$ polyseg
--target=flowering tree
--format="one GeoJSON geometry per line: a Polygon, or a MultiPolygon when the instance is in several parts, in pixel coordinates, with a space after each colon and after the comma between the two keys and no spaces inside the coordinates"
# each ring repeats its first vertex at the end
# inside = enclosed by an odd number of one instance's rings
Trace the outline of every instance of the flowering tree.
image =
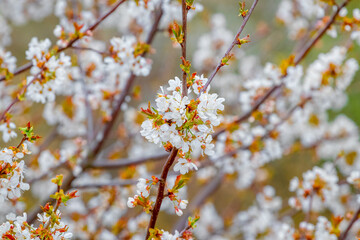
{"type": "MultiPolygon", "coordinates": [[[[352,55],[359,56],[360,34],[360,12],[358,0],[280,0],[272,17],[277,19],[286,37],[295,47],[279,60],[275,52],[264,52],[271,62],[262,65],[261,51],[257,51],[258,56],[249,54],[248,49],[272,30],[269,24],[251,16],[266,11],[271,1],[225,1],[229,8],[237,8],[240,25],[236,34],[228,29],[225,16],[211,11],[207,1],[185,0],[22,0],[1,0],[0,5],[0,129],[1,134],[0,165],[0,236],[4,240],[21,239],[216,239],[341,240],[358,238],[360,230],[360,145],[357,124],[339,111],[347,104],[347,91],[358,69],[358,61],[352,55]],[[53,29],[54,41],[33,37],[29,42],[24,59],[19,60],[9,51],[16,36],[11,29],[46,19],[55,18],[59,22],[53,29]],[[192,20],[209,28],[197,39],[192,39],[188,28],[192,20]],[[274,182],[274,175],[283,176],[285,171],[292,178],[274,182]],[[173,61],[178,67],[164,74],[164,69],[173,61]],[[152,85],[162,84],[153,99],[152,85]],[[301,165],[294,162],[300,156],[306,160],[301,165]],[[253,28],[244,29],[248,22],[252,22],[253,28]],[[156,35],[163,36],[158,47],[156,35]],[[175,49],[171,52],[163,51],[169,46],[175,49]],[[206,25],[201,16],[209,20],[206,25]]],[[[222,1],[215,1],[215,6],[222,5],[222,1]]]]}

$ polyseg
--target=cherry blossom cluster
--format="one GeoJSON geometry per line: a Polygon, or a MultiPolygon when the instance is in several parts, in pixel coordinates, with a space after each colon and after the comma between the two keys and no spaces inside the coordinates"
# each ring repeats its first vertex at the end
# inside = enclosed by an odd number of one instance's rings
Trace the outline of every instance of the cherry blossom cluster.
{"type": "MultiPolygon", "coordinates": [[[[136,184],[137,190],[136,188],[137,195],[128,198],[127,205],[129,208],[133,208],[136,206],[141,206],[146,213],[151,212],[154,203],[149,199],[150,193],[151,188],[159,183],[159,179],[153,175],[151,180],[142,178],[139,179],[137,185],[136,184]]],[[[188,180],[187,176],[180,175],[175,178],[174,183],[168,182],[168,188],[166,196],[172,203],[175,211],[176,215],[181,216],[183,215],[183,210],[187,208],[188,201],[181,198],[180,190],[184,188],[185,184],[188,180]]]]}
{"type": "Polygon", "coordinates": [[[195,228],[195,223],[197,223],[199,219],[199,217],[197,217],[193,218],[189,217],[188,222],[188,226],[185,230],[180,232],[177,230],[175,230],[174,234],[171,233],[162,229],[163,230],[151,230],[150,233],[150,238],[153,239],[169,240],[180,239],[185,240],[189,240],[193,239],[193,234],[190,230],[194,228],[195,228]]]}
{"type": "MultiPolygon", "coordinates": [[[[46,236],[46,237],[50,237],[50,236],[54,239],[67,240],[72,238],[72,233],[67,232],[67,228],[64,223],[60,222],[56,224],[49,229],[43,229],[42,227],[46,225],[42,225],[38,228],[31,226],[27,223],[27,214],[24,212],[22,216],[16,216],[15,214],[11,214],[7,215],[7,222],[2,224],[0,227],[0,236],[4,239],[10,239],[39,240],[46,236]]],[[[44,223],[49,222],[50,217],[44,217],[40,216],[39,220],[44,223]]]]}
{"type": "Polygon", "coordinates": [[[304,237],[315,240],[318,239],[325,239],[334,240],[338,239],[339,236],[338,231],[339,224],[341,221],[341,219],[333,219],[331,223],[326,217],[320,216],[319,215],[316,225],[306,222],[302,222],[299,224],[299,228],[294,232],[294,236],[293,239],[300,239],[304,237]]]}
{"type": "Polygon", "coordinates": [[[326,2],[314,0],[296,1],[283,0],[280,4],[277,14],[277,18],[286,26],[289,32],[289,36],[293,39],[299,38],[306,33],[306,29],[308,28],[311,23],[312,19],[320,19],[325,17],[325,6],[327,6],[326,2]]]}
{"type": "Polygon", "coordinates": [[[17,135],[17,133],[13,130],[17,127],[16,126],[13,122],[7,121],[6,122],[0,125],[0,132],[2,132],[2,140],[6,143],[11,139],[16,137],[17,135]]]}
{"type": "Polygon", "coordinates": [[[24,160],[20,160],[24,157],[24,155],[30,153],[27,149],[27,145],[24,143],[21,150],[17,148],[5,148],[0,151],[0,164],[1,168],[0,189],[0,202],[4,202],[6,200],[16,200],[20,197],[22,192],[30,189],[29,184],[23,182],[24,178],[25,163],[24,160]]]}
{"type": "Polygon", "coordinates": [[[111,56],[104,59],[104,61],[107,65],[109,72],[117,71],[118,72],[124,72],[130,71],[134,74],[138,76],[147,76],[151,69],[151,61],[141,56],[141,54],[147,51],[148,46],[140,43],[137,43],[134,37],[126,37],[121,38],[113,38],[110,40],[111,46],[110,48],[111,56]]]}
{"type": "Polygon", "coordinates": [[[48,203],[42,208],[43,212],[42,214],[37,214],[38,220],[41,224],[37,227],[30,225],[27,221],[27,214],[25,213],[21,216],[17,216],[13,213],[8,214],[6,217],[7,221],[0,226],[0,234],[3,239],[25,239],[27,240],[34,239],[38,240],[46,238],[47,239],[55,239],[64,240],[71,239],[73,235],[71,232],[68,232],[68,227],[61,220],[59,207],[62,203],[66,204],[67,201],[71,199],[76,197],[76,191],[66,194],[60,188],[62,184],[62,175],[60,175],[55,178],[52,181],[58,185],[58,192],[51,196],[56,200],[56,205],[55,207],[48,203]]]}
{"type": "Polygon", "coordinates": [[[4,51],[6,50],[2,48],[0,48],[0,76],[5,76],[6,79],[8,79],[12,78],[12,74],[16,68],[16,58],[13,56],[12,56],[11,52],[4,51]]]}
{"type": "Polygon", "coordinates": [[[29,86],[27,87],[26,96],[33,101],[43,103],[55,101],[57,89],[62,88],[62,86],[68,77],[67,70],[71,65],[70,57],[61,52],[59,56],[55,56],[55,52],[50,50],[51,44],[50,40],[47,39],[40,41],[36,38],[33,38],[29,44],[29,48],[26,52],[26,58],[32,62],[31,75],[27,77],[27,83],[29,86]]]}
{"type": "MultiPolygon", "coordinates": [[[[277,13],[277,19],[286,26],[290,39],[301,39],[305,37],[308,30],[313,31],[320,29],[329,20],[326,14],[329,10],[337,11],[339,6],[336,6],[335,2],[331,1],[304,0],[289,1],[291,0],[283,0],[280,4],[277,13]],[[310,29],[314,21],[317,23],[313,29],[310,29]]],[[[327,34],[332,37],[337,38],[340,32],[350,33],[352,39],[359,43],[359,34],[360,12],[358,8],[353,9],[352,16],[348,16],[348,10],[345,8],[341,8],[337,17],[340,21],[340,27],[333,25],[327,30],[327,34]]]]}
{"type": "Polygon", "coordinates": [[[142,127],[141,134],[149,141],[164,147],[166,150],[170,150],[174,147],[180,150],[178,154],[180,158],[174,168],[175,171],[180,171],[181,174],[185,174],[193,169],[197,169],[196,165],[191,160],[191,154],[200,155],[212,155],[214,146],[211,135],[214,131],[214,127],[220,125],[219,113],[225,109],[222,103],[226,100],[223,98],[218,98],[218,94],[210,94],[207,92],[200,92],[207,81],[203,76],[195,76],[194,81],[189,90],[189,93],[193,92],[200,95],[197,99],[191,99],[187,96],[182,96],[182,84],[179,78],[169,80],[169,86],[166,90],[171,93],[167,94],[163,87],[156,100],[156,108],[151,108],[150,106],[146,109],[142,109],[142,112],[150,118],[142,123],[142,127]]]}
{"type": "Polygon", "coordinates": [[[338,194],[339,188],[337,184],[338,180],[335,169],[331,166],[327,166],[328,169],[324,168],[314,167],[314,169],[308,171],[303,174],[303,180],[301,181],[296,177],[291,180],[289,189],[291,192],[295,192],[297,197],[289,199],[289,205],[296,208],[301,209],[306,212],[310,210],[311,208],[316,211],[322,210],[318,209],[324,206],[331,205],[338,194]]]}
{"type": "Polygon", "coordinates": [[[152,186],[157,184],[159,182],[159,178],[154,177],[150,180],[142,178],[138,179],[138,182],[136,186],[138,195],[136,195],[133,197],[129,197],[128,200],[127,205],[129,208],[133,208],[138,205],[143,207],[144,211],[149,212],[152,210],[152,206],[153,202],[148,199],[150,192],[152,186]]]}

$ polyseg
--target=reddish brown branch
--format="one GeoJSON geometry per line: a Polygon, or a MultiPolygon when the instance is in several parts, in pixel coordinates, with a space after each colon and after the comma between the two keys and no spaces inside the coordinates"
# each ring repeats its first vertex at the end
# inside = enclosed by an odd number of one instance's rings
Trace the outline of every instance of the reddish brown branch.
{"type": "Polygon", "coordinates": [[[238,31],[232,43],[225,53],[223,57],[218,64],[215,69],[210,76],[207,82],[204,86],[199,95],[206,90],[214,78],[217,73],[220,69],[220,68],[224,66],[222,62],[223,58],[225,58],[229,56],[231,51],[238,42],[238,39],[240,35],[245,27],[248,21],[258,2],[258,0],[254,0],[254,1],[250,9],[238,31]]]}
{"type": "Polygon", "coordinates": [[[176,158],[178,151],[176,148],[173,148],[164,166],[163,167],[160,178],[158,192],[156,200],[148,226],[146,239],[148,239],[150,233],[149,230],[154,228],[156,223],[162,202],[164,198],[164,192],[166,184],[166,180],[170,169],[172,165],[176,158]]]}
{"type": "Polygon", "coordinates": [[[331,26],[335,21],[339,13],[351,0],[345,0],[337,9],[333,14],[330,19],[325,26],[321,29],[313,40],[308,43],[302,51],[297,55],[296,56],[294,61],[295,65],[298,65],[305,57],[315,45],[318,41],[326,32],[331,26]]]}
{"type": "Polygon", "coordinates": [[[359,219],[360,209],[359,207],[358,209],[354,214],[347,227],[344,232],[340,235],[339,240],[346,240],[346,238],[349,232],[353,226],[355,222],[359,219]]]}
{"type": "Polygon", "coordinates": [[[136,179],[120,179],[122,180],[113,181],[109,182],[109,181],[103,183],[99,182],[93,183],[80,184],[76,185],[72,185],[72,188],[78,189],[93,188],[111,187],[124,187],[131,186],[137,183],[139,181],[136,179]]]}
{"type": "MultiPolygon", "coordinates": [[[[186,55],[187,39],[187,12],[188,12],[185,0],[182,0],[182,21],[183,35],[183,42],[181,43],[182,53],[182,57],[183,61],[186,61],[187,53],[186,55]]],[[[188,91],[187,88],[187,82],[186,77],[187,79],[187,74],[184,70],[183,72],[182,83],[182,97],[187,96],[188,91]]]]}
{"type": "MultiPolygon", "coordinates": [[[[20,102],[19,98],[17,95],[16,97],[12,102],[2,114],[0,118],[0,122],[5,119],[7,112],[9,112],[12,107],[17,103],[20,102]]],[[[40,73],[38,73],[29,83],[22,87],[22,90],[21,88],[20,93],[24,91],[36,80],[37,80],[40,75],[40,73]]],[[[42,72],[42,69],[41,70],[42,72]]]]}
{"type": "MultiPolygon", "coordinates": [[[[152,211],[151,219],[150,219],[147,231],[146,239],[148,239],[150,234],[150,229],[153,229],[155,227],[157,219],[164,197],[164,192],[166,184],[166,180],[170,169],[172,165],[176,158],[178,150],[174,147],[169,156],[168,159],[163,167],[160,179],[156,202],[152,211]]],[[[184,66],[186,63],[186,56],[187,34],[187,15],[188,11],[186,3],[186,0],[182,0],[182,18],[183,38],[183,42],[181,43],[182,55],[182,61],[184,61],[184,66]]],[[[187,85],[187,73],[183,69],[182,86],[182,97],[187,96],[188,92],[187,85]]]]}
{"type": "Polygon", "coordinates": [[[4,111],[1,115],[0,118],[0,122],[4,119],[5,119],[6,114],[12,107],[14,105],[18,102],[19,102],[19,100],[16,96],[15,100],[13,100],[13,101],[4,111]]]}
{"type": "Polygon", "coordinates": [[[168,153],[164,153],[160,154],[146,157],[142,157],[133,159],[120,159],[116,161],[109,162],[102,162],[96,163],[96,162],[93,164],[88,166],[87,168],[96,169],[115,169],[120,168],[137,165],[148,162],[153,161],[158,161],[162,160],[168,156],[168,153]]]}

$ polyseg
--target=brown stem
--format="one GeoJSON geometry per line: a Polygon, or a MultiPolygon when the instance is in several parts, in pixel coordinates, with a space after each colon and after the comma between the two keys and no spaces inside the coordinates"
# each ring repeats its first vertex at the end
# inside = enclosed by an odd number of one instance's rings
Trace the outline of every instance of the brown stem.
{"type": "Polygon", "coordinates": [[[182,237],[184,233],[192,228],[190,225],[188,226],[181,231],[179,235],[181,236],[179,237],[182,237]]]}
{"type": "MultiPolygon", "coordinates": [[[[55,215],[57,211],[61,204],[61,198],[58,198],[56,201],[55,207],[53,211],[53,212],[55,215]]],[[[52,220],[52,218],[49,218],[49,220],[45,226],[44,228],[46,229],[49,228],[52,220]]],[[[58,186],[57,192],[60,192],[61,188],[62,187],[58,186]]]]}
{"type": "MultiPolygon", "coordinates": [[[[183,37],[183,41],[181,45],[182,53],[182,57],[183,61],[186,61],[186,56],[187,38],[187,12],[188,12],[186,4],[186,0],[182,0],[182,19],[183,37]]],[[[188,91],[187,88],[187,82],[186,77],[187,79],[187,74],[184,70],[183,72],[182,83],[182,97],[187,96],[188,91]]]]}
{"type": "Polygon", "coordinates": [[[28,136],[24,135],[21,141],[16,148],[18,148],[23,144],[26,139],[27,141],[27,137],[28,136]]]}
{"type": "Polygon", "coordinates": [[[356,221],[358,220],[360,212],[360,208],[358,208],[356,212],[354,214],[347,227],[343,233],[339,236],[339,240],[346,240],[346,238],[349,232],[353,226],[356,221]]]}
{"type": "MultiPolygon", "coordinates": [[[[265,93],[255,104],[249,111],[232,122],[234,123],[240,123],[248,119],[251,115],[254,112],[271,96],[274,92],[282,86],[282,84],[274,86],[265,93]]],[[[219,130],[212,135],[214,139],[216,138],[222,133],[226,131],[226,128],[224,128],[219,130]]]]}
{"type": "Polygon", "coordinates": [[[222,59],[228,56],[230,56],[229,55],[231,51],[238,42],[238,39],[240,35],[245,27],[248,21],[258,2],[258,0],[254,0],[254,1],[250,9],[238,31],[232,43],[225,53],[223,57],[218,64],[215,69],[210,76],[207,82],[204,86],[202,90],[200,91],[199,95],[206,90],[214,78],[217,73],[220,69],[220,68],[224,66],[222,63],[222,59]]]}
{"type": "Polygon", "coordinates": [[[334,13],[331,18],[324,27],[324,28],[320,30],[316,37],[306,45],[304,49],[297,55],[296,56],[294,61],[295,65],[298,65],[305,57],[310,51],[317,42],[326,32],[331,26],[335,21],[341,9],[345,7],[351,0],[345,0],[337,9],[334,13]]]}
{"type": "Polygon", "coordinates": [[[164,198],[164,192],[166,184],[166,180],[168,175],[168,173],[172,165],[176,158],[179,149],[173,148],[164,166],[163,167],[160,178],[157,196],[156,200],[149,223],[147,231],[146,239],[148,239],[150,234],[149,230],[154,228],[157,220],[161,205],[164,198]]]}
{"type": "MultiPolygon", "coordinates": [[[[66,192],[71,188],[71,184],[75,179],[76,178],[73,174],[72,171],[69,176],[66,177],[63,181],[63,183],[61,187],[62,188],[64,192],[66,192]]],[[[28,216],[28,223],[31,224],[36,220],[37,216],[37,214],[41,212],[41,208],[40,207],[36,207],[36,209],[31,212],[28,216]]],[[[53,199],[45,199],[42,203],[41,205],[43,206],[47,204],[45,203],[51,202],[49,203],[54,204],[55,200],[53,199]]]]}
{"type": "Polygon", "coordinates": [[[81,47],[75,46],[71,46],[72,50],[73,49],[84,51],[91,51],[97,53],[101,55],[109,55],[109,53],[104,51],[97,50],[93,48],[87,47],[81,47]]]}
{"type": "Polygon", "coordinates": [[[77,189],[94,188],[109,187],[111,186],[124,187],[133,185],[137,183],[139,181],[136,179],[124,179],[120,180],[101,183],[90,183],[74,185],[71,187],[77,189]]]}
{"type": "Polygon", "coordinates": [[[137,165],[151,161],[158,161],[162,160],[168,156],[168,152],[167,154],[166,152],[161,154],[144,157],[142,157],[131,159],[126,158],[124,159],[118,159],[117,161],[107,162],[103,162],[95,163],[86,167],[86,168],[93,169],[115,169],[120,168],[137,165]]]}
{"type": "MultiPolygon", "coordinates": [[[[13,101],[2,114],[0,118],[0,122],[5,119],[6,113],[18,102],[20,102],[20,100],[18,96],[16,96],[16,97],[13,101]]],[[[39,74],[38,72],[37,76],[36,74],[34,77],[29,83],[22,87],[19,93],[21,93],[25,91],[31,84],[37,80],[38,80],[39,75],[40,76],[43,69],[41,69],[39,74]]]]}
{"type": "Polygon", "coordinates": [[[14,105],[18,102],[19,102],[19,99],[16,97],[13,101],[4,111],[1,115],[0,118],[0,123],[4,118],[5,120],[6,113],[10,111],[10,110],[13,106],[14,105]]]}
{"type": "MultiPolygon", "coordinates": [[[[168,158],[168,159],[163,167],[160,179],[156,202],[152,211],[151,219],[150,219],[147,231],[146,239],[148,239],[150,234],[150,229],[154,229],[157,219],[164,197],[164,192],[166,184],[166,180],[168,175],[169,170],[176,158],[178,151],[176,148],[173,148],[168,158]]],[[[187,33],[187,12],[188,12],[185,0],[182,0],[182,18],[183,38],[183,42],[181,43],[182,55],[182,59],[185,63],[186,59],[186,55],[187,33]]],[[[183,70],[182,85],[182,95],[183,97],[187,96],[188,92],[187,85],[187,73],[183,70]]]]}

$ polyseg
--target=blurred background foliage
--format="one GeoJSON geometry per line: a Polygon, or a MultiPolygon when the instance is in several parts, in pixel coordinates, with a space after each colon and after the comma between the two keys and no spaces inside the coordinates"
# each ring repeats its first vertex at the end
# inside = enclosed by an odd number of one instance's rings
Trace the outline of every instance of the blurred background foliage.
{"type": "MultiPolygon", "coordinates": [[[[300,176],[304,172],[320,162],[314,157],[315,152],[311,150],[298,151],[280,160],[268,164],[262,173],[258,175],[258,180],[250,190],[234,192],[234,188],[229,181],[225,181],[212,198],[217,206],[219,214],[230,220],[237,210],[247,208],[252,205],[256,192],[260,186],[269,184],[275,187],[277,194],[283,198],[284,213],[288,210],[286,201],[290,195],[288,188],[290,179],[296,176],[300,176]]],[[[242,48],[246,55],[257,55],[263,65],[268,61],[278,64],[292,54],[297,42],[288,39],[286,30],[275,18],[276,13],[280,0],[260,0],[248,24],[243,32],[243,36],[250,34],[251,42],[242,48]]],[[[180,49],[173,46],[165,30],[165,34],[158,34],[153,45],[155,53],[151,55],[153,62],[153,69],[151,75],[145,78],[138,78],[136,84],[141,87],[141,99],[133,101],[132,105],[139,110],[138,105],[144,102],[152,101],[160,85],[166,84],[168,80],[181,74],[180,67],[180,49]]],[[[210,19],[213,13],[223,13],[227,20],[227,27],[235,34],[243,19],[238,16],[238,0],[198,0],[204,7],[204,11],[196,16],[189,24],[188,54],[191,60],[192,54],[197,47],[197,41],[199,37],[210,30],[210,19]]],[[[8,49],[18,58],[18,66],[26,63],[25,52],[32,37],[36,36],[40,39],[49,38],[55,43],[55,39],[52,32],[58,21],[54,16],[47,18],[40,22],[30,22],[24,26],[13,26],[12,37],[13,43],[8,49]]],[[[348,90],[348,104],[342,110],[328,113],[331,119],[340,114],[345,114],[360,126],[360,72],[358,72],[352,84],[348,90]]],[[[346,33],[340,32],[338,38],[334,39],[328,36],[323,37],[302,63],[304,67],[316,59],[319,53],[326,52],[339,43],[344,43],[350,36],[346,33]]],[[[95,33],[95,37],[105,40],[118,35],[117,31],[104,30],[100,27],[95,33]]],[[[164,228],[172,226],[174,219],[169,219],[167,215],[161,213],[160,220],[164,228]]],[[[349,55],[360,61],[360,47],[355,44],[349,55]]],[[[190,199],[199,189],[195,182],[189,184],[190,199]]],[[[49,127],[44,125],[38,127],[41,136],[45,136],[50,133],[49,127]]],[[[354,8],[359,6],[359,0],[354,0],[348,6],[349,13],[354,8]]],[[[36,115],[32,109],[29,113],[34,121],[42,121],[40,114],[36,115]]],[[[21,116],[23,124],[27,122],[27,116],[21,116]]],[[[246,6],[250,7],[253,1],[246,1],[246,6]]],[[[214,81],[221,81],[221,76],[217,76],[214,81]]],[[[23,79],[27,75],[23,74],[19,79],[23,79]]],[[[43,108],[37,104],[36,108],[43,108]]]]}

